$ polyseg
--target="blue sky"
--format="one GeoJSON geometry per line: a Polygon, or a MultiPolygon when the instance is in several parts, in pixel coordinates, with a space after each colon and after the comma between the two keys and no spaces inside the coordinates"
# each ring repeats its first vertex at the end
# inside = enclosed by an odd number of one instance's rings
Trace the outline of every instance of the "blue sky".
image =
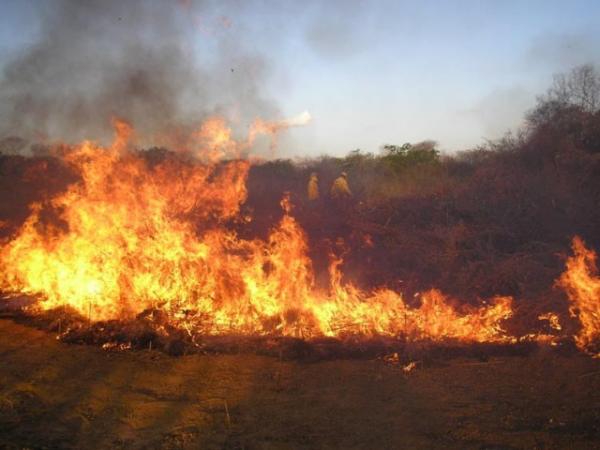
{"type": "MultiPolygon", "coordinates": [[[[209,64],[225,46],[243,46],[243,53],[233,52],[230,65],[235,70],[238,55],[256,55],[261,61],[261,89],[276,105],[279,116],[293,116],[307,109],[314,119],[308,126],[292,129],[281,142],[282,155],[344,154],[354,148],[377,152],[381,144],[434,139],[447,151],[470,147],[499,136],[520,124],[524,113],[551,82],[553,74],[583,63],[600,61],[600,2],[596,1],[321,1],[248,1],[210,2],[191,0],[180,21],[193,52],[190,57],[201,67],[209,64]]],[[[39,1],[3,0],[0,31],[0,65],[35,41],[39,28],[39,1]]],[[[181,2],[172,0],[173,8],[181,8],[181,2]]]]}

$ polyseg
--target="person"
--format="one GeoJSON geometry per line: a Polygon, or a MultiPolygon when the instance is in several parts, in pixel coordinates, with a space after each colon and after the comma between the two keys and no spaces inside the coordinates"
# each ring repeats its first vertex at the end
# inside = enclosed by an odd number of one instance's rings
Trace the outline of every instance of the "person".
{"type": "Polygon", "coordinates": [[[334,182],[331,188],[330,196],[334,199],[339,200],[344,199],[348,199],[352,197],[352,194],[349,187],[347,179],[347,174],[344,170],[340,175],[334,182]]]}
{"type": "Polygon", "coordinates": [[[308,183],[308,198],[310,201],[314,201],[318,200],[319,196],[318,181],[317,173],[316,172],[312,172],[308,183]]]}

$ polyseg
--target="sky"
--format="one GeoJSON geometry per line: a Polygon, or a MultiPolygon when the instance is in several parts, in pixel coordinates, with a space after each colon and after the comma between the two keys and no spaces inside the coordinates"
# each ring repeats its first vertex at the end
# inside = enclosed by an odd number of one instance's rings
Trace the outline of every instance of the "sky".
{"type": "MultiPolygon", "coordinates": [[[[343,155],[354,149],[375,152],[385,143],[400,144],[433,138],[444,152],[470,148],[499,137],[522,124],[524,114],[551,83],[553,75],[583,63],[600,63],[600,1],[481,1],[469,0],[443,1],[269,1],[147,0],[144,7],[151,19],[139,19],[123,10],[106,31],[99,26],[93,41],[104,40],[108,45],[94,51],[110,52],[113,36],[120,35],[127,40],[128,30],[136,30],[151,47],[158,41],[182,40],[184,49],[178,57],[186,58],[186,75],[168,84],[169,89],[185,92],[177,102],[178,118],[184,109],[187,117],[217,112],[234,121],[246,121],[254,113],[268,119],[291,117],[308,110],[313,119],[308,125],[291,129],[280,140],[279,156],[343,155]],[[175,13],[169,34],[152,31],[161,28],[161,18],[172,9],[175,13]],[[198,98],[193,92],[205,90],[198,98]],[[201,74],[196,82],[193,73],[201,74]]],[[[48,27],[58,27],[56,18],[47,23],[54,10],[60,15],[67,11],[64,1],[0,0],[0,69],[4,71],[50,36],[48,27]]],[[[52,61],[57,52],[72,53],[68,45],[77,41],[76,33],[49,53],[52,61]]],[[[113,69],[90,62],[82,77],[96,77],[97,72],[113,69]]],[[[35,82],[47,85],[46,74],[57,72],[41,69],[35,82]]],[[[15,80],[0,87],[6,92],[15,86],[15,80]]],[[[26,82],[20,81],[19,95],[28,90],[26,82]]],[[[118,2],[99,2],[100,9],[118,2]]],[[[34,53],[28,67],[37,61],[34,53]]]]}

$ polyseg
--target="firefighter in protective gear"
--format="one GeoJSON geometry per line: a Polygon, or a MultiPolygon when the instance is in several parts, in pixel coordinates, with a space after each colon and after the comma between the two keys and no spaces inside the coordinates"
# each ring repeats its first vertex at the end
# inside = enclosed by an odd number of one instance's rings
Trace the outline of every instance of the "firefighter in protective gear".
{"type": "Polygon", "coordinates": [[[347,180],[347,176],[346,172],[342,172],[340,176],[335,180],[331,188],[330,194],[333,199],[349,199],[352,195],[347,180]]]}
{"type": "Polygon", "coordinates": [[[316,172],[312,172],[308,183],[307,194],[308,192],[308,198],[310,201],[314,201],[318,200],[319,196],[318,181],[317,173],[316,172]]]}

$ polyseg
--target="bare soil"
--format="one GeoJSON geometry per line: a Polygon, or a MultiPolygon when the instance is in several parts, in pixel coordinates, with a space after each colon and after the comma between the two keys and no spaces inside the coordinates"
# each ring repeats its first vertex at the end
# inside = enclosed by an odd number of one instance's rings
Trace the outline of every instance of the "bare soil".
{"type": "Polygon", "coordinates": [[[93,346],[66,344],[57,340],[54,334],[4,319],[0,322],[0,448],[17,449],[71,448],[82,449],[310,449],[315,448],[472,449],[600,449],[600,361],[580,354],[566,354],[545,348],[522,356],[494,356],[486,360],[461,357],[433,362],[417,362],[416,368],[407,373],[401,364],[390,364],[383,361],[350,359],[313,362],[291,361],[249,354],[171,356],[154,350],[109,352],[93,346]]]}

